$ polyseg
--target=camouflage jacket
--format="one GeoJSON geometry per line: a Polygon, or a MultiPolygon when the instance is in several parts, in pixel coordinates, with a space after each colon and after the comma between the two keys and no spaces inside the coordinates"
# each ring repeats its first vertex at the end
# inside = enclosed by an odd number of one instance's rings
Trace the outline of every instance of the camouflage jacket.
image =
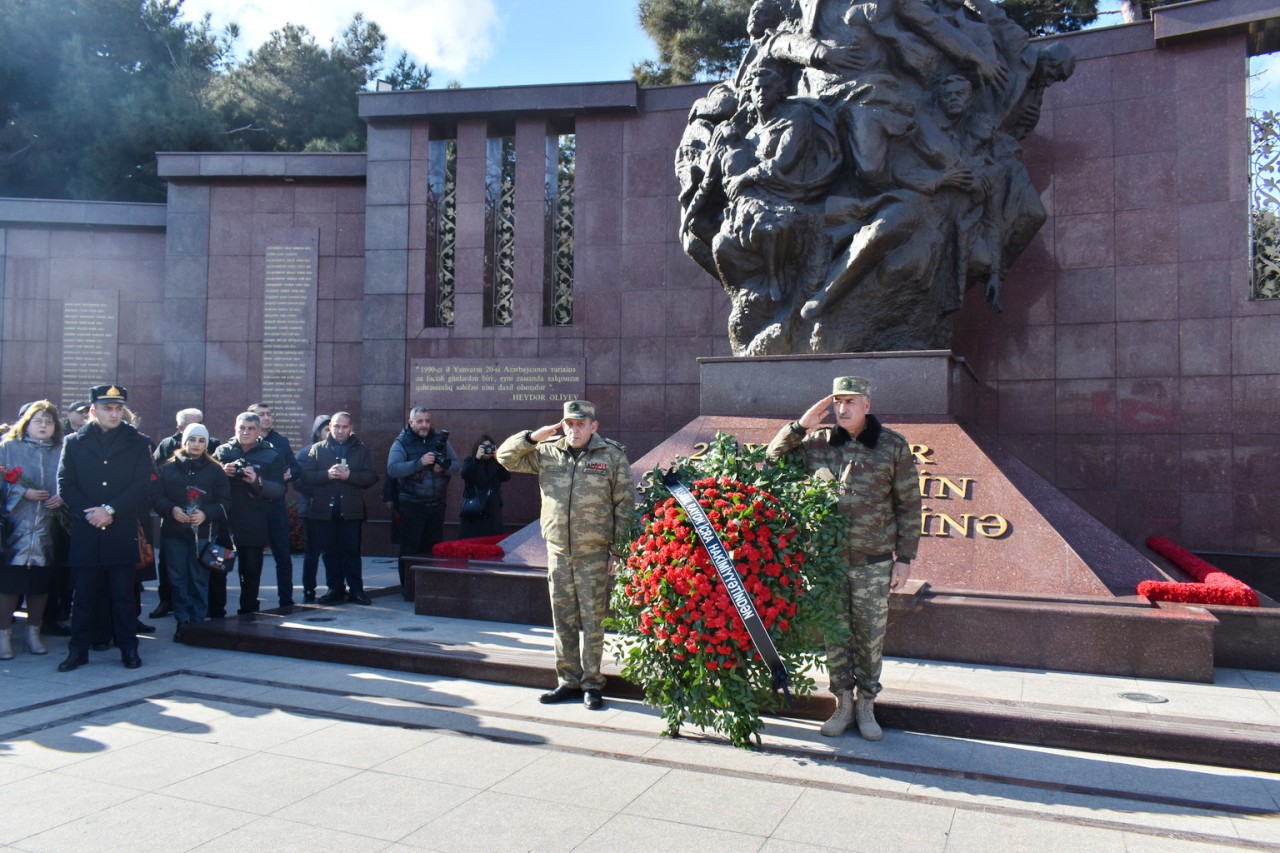
{"type": "Polygon", "coordinates": [[[607,550],[620,556],[625,550],[630,530],[634,503],[634,488],[630,465],[622,445],[594,434],[581,454],[575,459],[564,436],[538,443],[531,441],[529,430],[507,438],[497,450],[497,461],[510,472],[538,474],[541,494],[541,532],[550,550],[557,554],[573,555],[607,550]]]}
{"type": "Polygon", "coordinates": [[[767,453],[775,459],[797,450],[801,452],[807,468],[821,479],[837,479],[840,484],[839,510],[848,520],[848,550],[870,556],[892,552],[904,563],[915,557],[921,533],[921,502],[917,469],[910,445],[902,435],[881,425],[874,416],[868,415],[866,427],[855,439],[843,427],[824,425],[809,433],[795,421],[785,425],[770,442],[767,453]]]}

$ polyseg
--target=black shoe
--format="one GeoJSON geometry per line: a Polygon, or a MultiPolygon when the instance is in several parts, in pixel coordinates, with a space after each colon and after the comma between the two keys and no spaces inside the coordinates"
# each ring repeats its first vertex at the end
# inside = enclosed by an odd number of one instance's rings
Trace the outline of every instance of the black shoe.
{"type": "Polygon", "coordinates": [[[345,603],[348,598],[344,590],[332,590],[319,598],[317,603],[324,605],[333,605],[345,603]]]}
{"type": "Polygon", "coordinates": [[[136,619],[135,632],[139,634],[152,634],[156,632],[156,626],[144,623],[136,619]]]}
{"type": "Polygon", "coordinates": [[[91,649],[94,651],[99,651],[99,652],[108,650],[111,644],[107,642],[96,642],[91,644],[91,649]]]}
{"type": "Polygon", "coordinates": [[[123,666],[128,669],[137,669],[143,664],[136,649],[120,653],[123,666]]]}
{"type": "Polygon", "coordinates": [[[315,590],[304,590],[304,603],[314,603],[316,600],[316,594],[315,590]]]}
{"type": "Polygon", "coordinates": [[[539,702],[543,704],[553,704],[571,700],[575,700],[583,696],[583,692],[580,688],[561,685],[552,690],[539,695],[539,702]]]}
{"type": "Polygon", "coordinates": [[[153,611],[149,614],[149,618],[156,619],[166,617],[172,615],[172,609],[171,602],[162,600],[153,611]]]}
{"type": "Polygon", "coordinates": [[[371,605],[371,601],[369,597],[362,593],[352,593],[348,595],[346,600],[350,603],[361,605],[371,605]]]}
{"type": "Polygon", "coordinates": [[[589,710],[600,710],[603,706],[603,700],[600,691],[595,689],[586,689],[583,693],[583,703],[585,708],[589,710]]]}
{"type": "Polygon", "coordinates": [[[185,623],[178,623],[177,627],[173,636],[173,641],[177,643],[184,643],[183,634],[183,627],[185,623]]]}
{"type": "Polygon", "coordinates": [[[70,672],[88,663],[88,656],[84,652],[77,654],[72,652],[57,666],[57,672],[70,672]]]}
{"type": "Polygon", "coordinates": [[[279,605],[280,609],[292,609],[296,603],[291,599],[287,600],[282,600],[279,605]]]}
{"type": "Polygon", "coordinates": [[[50,622],[42,625],[40,634],[47,636],[58,636],[69,637],[71,634],[71,628],[65,624],[57,622],[50,622]]]}

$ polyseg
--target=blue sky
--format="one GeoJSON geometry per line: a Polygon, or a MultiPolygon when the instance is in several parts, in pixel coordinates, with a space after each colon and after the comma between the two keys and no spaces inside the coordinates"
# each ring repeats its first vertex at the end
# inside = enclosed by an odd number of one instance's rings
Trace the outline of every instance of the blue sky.
{"type": "Polygon", "coordinates": [[[424,62],[434,71],[432,86],[443,86],[454,79],[469,87],[630,79],[632,63],[656,56],[656,50],[638,23],[634,0],[362,0],[358,3],[348,0],[185,0],[186,17],[197,18],[209,11],[216,29],[234,20],[241,26],[240,51],[244,52],[261,44],[270,32],[288,22],[305,25],[322,44],[338,34],[358,8],[388,34],[390,59],[405,49],[419,64],[424,62]]]}
{"type": "MultiPolygon", "coordinates": [[[[216,28],[238,21],[242,34],[237,46],[242,54],[264,42],[270,32],[286,23],[304,24],[322,44],[338,34],[358,8],[385,30],[390,40],[389,61],[402,50],[434,70],[433,87],[441,87],[454,80],[467,87],[629,80],[633,63],[656,56],[656,49],[638,24],[635,0],[359,0],[184,0],[187,17],[196,19],[208,11],[216,28]]],[[[1280,53],[1255,60],[1254,107],[1280,110],[1280,53]]],[[[1099,25],[1118,24],[1118,14],[1107,14],[1118,7],[1118,0],[1101,0],[1099,25]]]]}

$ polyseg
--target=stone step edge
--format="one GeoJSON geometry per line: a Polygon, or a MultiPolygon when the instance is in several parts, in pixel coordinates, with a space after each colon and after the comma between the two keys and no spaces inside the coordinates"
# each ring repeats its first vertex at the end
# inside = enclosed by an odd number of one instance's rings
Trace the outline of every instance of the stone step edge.
{"type": "MultiPolygon", "coordinates": [[[[1280,773],[1280,728],[1215,721],[1168,720],[1141,714],[1068,708],[897,689],[885,691],[876,703],[877,715],[882,725],[922,733],[1280,773]]],[[[370,638],[346,636],[304,636],[305,632],[280,631],[278,623],[228,619],[207,621],[184,630],[184,640],[190,645],[517,685],[549,689],[556,681],[546,654],[499,649],[483,649],[399,638],[370,638]]],[[[800,700],[781,717],[824,720],[835,706],[832,697],[825,692],[800,700]]],[[[608,674],[607,695],[642,700],[642,690],[614,673],[608,674]]]]}

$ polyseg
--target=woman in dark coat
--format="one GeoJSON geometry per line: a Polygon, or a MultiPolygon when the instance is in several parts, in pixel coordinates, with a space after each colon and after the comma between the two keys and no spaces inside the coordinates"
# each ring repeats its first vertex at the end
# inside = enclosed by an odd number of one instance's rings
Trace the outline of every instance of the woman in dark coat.
{"type": "Polygon", "coordinates": [[[194,422],[184,429],[180,448],[159,470],[159,494],[153,507],[162,520],[161,539],[161,556],[169,579],[172,610],[177,623],[174,640],[181,643],[184,625],[208,618],[209,571],[198,560],[199,552],[213,533],[214,527],[225,523],[231,492],[229,480],[223,470],[207,452],[209,438],[208,429],[194,422]]]}
{"type": "Polygon", "coordinates": [[[56,511],[64,505],[57,493],[57,468],[62,445],[62,425],[55,406],[47,400],[30,405],[0,443],[0,471],[7,471],[10,476],[0,483],[0,514],[8,513],[9,525],[5,539],[0,545],[3,556],[0,560],[0,660],[13,658],[11,638],[13,615],[20,597],[26,596],[27,617],[25,638],[28,651],[37,655],[48,653],[39,636],[39,623],[42,619],[50,584],[50,567],[54,557],[54,531],[57,526],[56,511]]]}
{"type": "Polygon", "coordinates": [[[500,535],[503,531],[501,484],[511,479],[511,474],[496,461],[496,444],[488,434],[481,436],[474,446],[471,455],[463,461],[461,475],[464,485],[463,500],[490,491],[484,515],[477,519],[461,518],[460,539],[500,535]]]}

